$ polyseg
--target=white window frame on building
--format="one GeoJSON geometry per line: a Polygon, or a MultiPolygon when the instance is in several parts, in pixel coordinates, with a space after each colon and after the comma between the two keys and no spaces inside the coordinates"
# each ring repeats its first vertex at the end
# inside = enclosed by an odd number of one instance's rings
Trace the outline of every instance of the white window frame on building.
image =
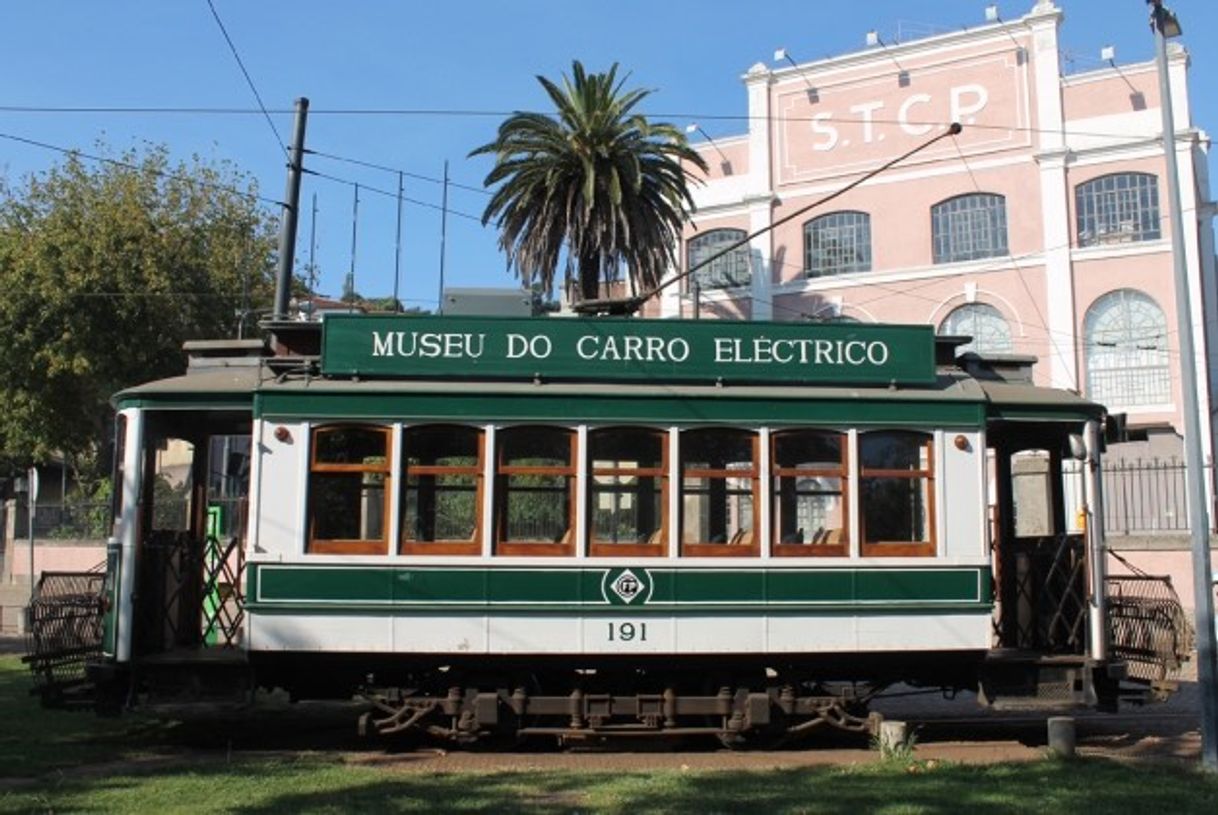
{"type": "Polygon", "coordinates": [[[1151,174],[1136,172],[1121,172],[1104,175],[1079,184],[1075,189],[1077,241],[1080,247],[1161,239],[1160,215],[1157,177],[1151,174]]]}
{"type": "Polygon", "coordinates": [[[804,224],[804,272],[807,277],[820,277],[871,271],[871,245],[870,214],[860,211],[844,210],[826,214],[810,220],[804,224]]]}
{"type": "Polygon", "coordinates": [[[997,308],[987,303],[976,302],[964,304],[954,309],[944,318],[939,327],[939,335],[969,336],[973,339],[968,343],[957,348],[957,355],[972,351],[981,354],[1008,354],[1014,352],[1012,334],[1009,323],[997,308]]]}
{"type": "MultiPolygon", "coordinates": [[[[751,286],[751,266],[749,245],[744,244],[705,267],[693,273],[691,283],[695,282],[703,290],[751,286]]],[[[747,234],[743,229],[718,228],[693,237],[687,243],[687,269],[692,269],[699,263],[733,243],[743,240],[747,234]]]]}
{"type": "Polygon", "coordinates": [[[935,264],[953,263],[1009,255],[1005,196],[992,193],[969,193],[949,198],[932,206],[931,211],[933,258],[935,264]]]}
{"type": "Polygon", "coordinates": [[[1170,403],[1172,375],[1168,352],[1166,315],[1154,299],[1139,290],[1126,288],[1111,291],[1097,299],[1087,311],[1084,323],[1087,397],[1108,406],[1131,407],[1160,406],[1170,403]]]}

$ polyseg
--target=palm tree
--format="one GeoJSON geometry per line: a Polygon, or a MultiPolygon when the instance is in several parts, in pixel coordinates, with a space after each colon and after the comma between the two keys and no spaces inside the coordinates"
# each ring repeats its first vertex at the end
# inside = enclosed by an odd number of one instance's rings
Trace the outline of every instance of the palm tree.
{"type": "Polygon", "coordinates": [[[546,291],[552,291],[556,270],[565,251],[567,279],[576,272],[581,300],[596,300],[602,278],[624,263],[634,286],[649,289],[658,285],[667,267],[675,261],[674,248],[693,204],[687,185],[690,165],[706,171],[706,164],[678,129],[667,123],[652,123],[633,110],[650,92],[645,90],[624,91],[615,65],[606,73],[587,74],[579,61],[574,61],[571,79],[564,75],[561,88],[543,76],[537,78],[556,107],[557,116],[523,112],[513,114],[501,124],[496,140],[472,151],[470,155],[494,154],[497,162],[483,183],[488,187],[499,183],[481,219],[484,225],[493,219],[501,232],[499,244],[526,287],[538,282],[546,291]]]}

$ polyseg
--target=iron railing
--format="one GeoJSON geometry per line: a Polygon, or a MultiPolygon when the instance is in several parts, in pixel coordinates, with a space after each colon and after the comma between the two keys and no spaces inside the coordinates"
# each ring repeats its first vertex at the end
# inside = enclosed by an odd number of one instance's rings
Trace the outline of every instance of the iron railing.
{"type": "MultiPolygon", "coordinates": [[[[110,501],[97,501],[81,502],[72,501],[65,503],[37,504],[34,519],[34,537],[39,540],[62,539],[104,540],[110,535],[111,510],[110,501]]],[[[243,522],[243,506],[245,498],[209,499],[209,507],[221,507],[221,528],[215,531],[220,537],[229,537],[240,534],[240,526],[243,522]]],[[[185,501],[163,502],[158,508],[154,525],[158,528],[186,528],[189,504],[185,501]]],[[[24,540],[29,534],[29,512],[20,502],[16,507],[15,536],[24,540]]],[[[0,519],[4,510],[0,506],[0,519]]]]}
{"type": "MultiPolygon", "coordinates": [[[[1182,460],[1173,457],[1166,459],[1142,459],[1104,463],[1102,472],[1103,482],[1105,531],[1110,535],[1122,535],[1146,533],[1185,533],[1189,532],[1188,497],[1186,466],[1182,460]]],[[[1203,476],[1208,482],[1213,476],[1213,461],[1205,463],[1203,476]]],[[[1211,513],[1211,528],[1215,524],[1211,513]]]]}

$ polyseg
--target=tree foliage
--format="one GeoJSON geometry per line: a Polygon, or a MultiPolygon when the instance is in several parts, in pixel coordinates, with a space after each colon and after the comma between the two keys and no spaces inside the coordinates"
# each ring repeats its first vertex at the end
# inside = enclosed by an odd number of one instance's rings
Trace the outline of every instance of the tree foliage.
{"type": "Polygon", "coordinates": [[[0,460],[19,465],[46,460],[57,449],[84,461],[105,442],[111,416],[108,400],[114,392],[144,380],[183,372],[183,340],[235,336],[243,301],[263,307],[272,299],[273,220],[256,203],[253,183],[229,164],[210,164],[199,159],[173,164],[163,147],[150,147],[99,165],[87,165],[76,157],[0,192],[0,440],[0,460]]]}
{"type": "Polygon", "coordinates": [[[649,288],[659,283],[666,269],[675,262],[674,249],[693,202],[687,187],[689,165],[706,170],[705,162],[687,143],[683,134],[668,123],[653,123],[634,110],[650,93],[644,89],[625,90],[614,65],[608,72],[588,74],[577,60],[568,79],[564,74],[561,87],[542,76],[537,78],[557,110],[557,117],[525,112],[515,113],[501,124],[496,140],[474,150],[471,155],[494,154],[497,163],[484,181],[487,186],[499,184],[483,214],[483,224],[493,220],[501,231],[500,245],[526,288],[536,283],[551,292],[560,258],[565,253],[567,278],[575,271],[583,300],[597,298],[600,282],[622,264],[636,286],[649,288]]]}

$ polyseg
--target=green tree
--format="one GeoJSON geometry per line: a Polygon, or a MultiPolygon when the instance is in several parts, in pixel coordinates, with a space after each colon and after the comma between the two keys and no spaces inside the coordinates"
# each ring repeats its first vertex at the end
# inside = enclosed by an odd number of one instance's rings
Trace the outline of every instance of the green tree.
{"type": "Polygon", "coordinates": [[[693,204],[687,185],[690,165],[706,170],[705,161],[688,146],[683,134],[668,123],[653,123],[634,110],[651,92],[642,89],[624,90],[615,65],[606,73],[588,74],[580,62],[574,61],[571,79],[564,74],[561,87],[539,75],[538,79],[558,111],[556,117],[536,113],[516,112],[501,124],[496,140],[473,150],[470,155],[493,154],[497,163],[483,182],[488,186],[499,184],[482,217],[484,225],[492,220],[501,231],[500,245],[526,288],[538,282],[546,292],[552,291],[556,270],[565,252],[567,279],[575,272],[582,300],[597,299],[601,279],[609,279],[622,264],[636,287],[647,289],[658,284],[667,268],[675,262],[674,248],[693,204]]]}
{"type": "Polygon", "coordinates": [[[273,219],[256,203],[254,183],[230,165],[193,161],[173,164],[163,146],[118,155],[114,161],[89,166],[75,156],[0,193],[0,413],[0,459],[21,467],[60,449],[79,462],[101,461],[112,417],[107,401],[114,392],[141,381],[183,372],[183,340],[234,336],[244,303],[266,307],[272,299],[273,219]]]}

